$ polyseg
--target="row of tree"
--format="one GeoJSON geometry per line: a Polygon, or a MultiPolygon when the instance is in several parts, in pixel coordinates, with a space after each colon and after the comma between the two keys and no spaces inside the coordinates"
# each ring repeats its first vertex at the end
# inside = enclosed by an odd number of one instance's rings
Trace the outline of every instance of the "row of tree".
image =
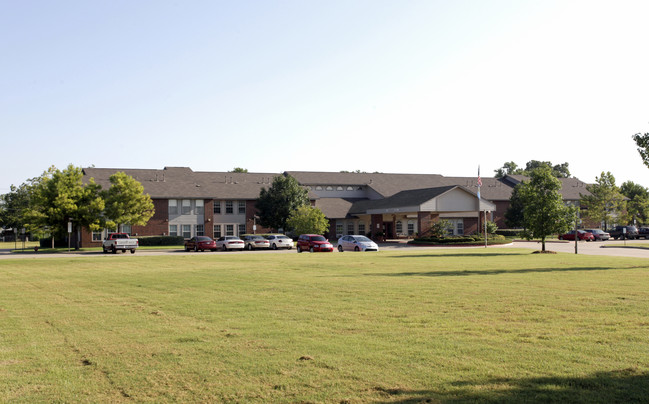
{"type": "Polygon", "coordinates": [[[105,228],[116,229],[120,225],[145,225],[154,213],[154,205],[149,195],[145,193],[141,183],[122,172],[117,172],[110,177],[110,186],[106,191],[91,178],[87,183],[83,183],[83,170],[70,164],[66,169],[60,170],[52,166],[40,176],[29,180],[18,187],[12,185],[10,192],[0,197],[0,224],[6,228],[25,229],[28,233],[41,237],[47,234],[53,237],[64,237],[71,222],[75,233],[82,228],[97,232],[105,228]]]}

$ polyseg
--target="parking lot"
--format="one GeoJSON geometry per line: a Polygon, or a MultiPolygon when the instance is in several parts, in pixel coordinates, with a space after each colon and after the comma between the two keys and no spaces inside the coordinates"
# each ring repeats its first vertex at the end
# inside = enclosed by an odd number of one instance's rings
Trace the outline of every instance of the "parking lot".
{"type": "MultiPolygon", "coordinates": [[[[649,241],[643,240],[610,240],[602,242],[590,242],[580,241],[578,245],[578,254],[614,256],[644,258],[649,258],[649,249],[633,248],[648,245],[649,241]]],[[[173,247],[169,249],[157,250],[138,249],[135,256],[185,255],[208,254],[297,254],[296,249],[286,250],[270,250],[214,252],[186,252],[180,247],[173,247]]],[[[119,256],[124,254],[105,254],[100,251],[60,253],[50,254],[28,250],[23,253],[12,253],[8,250],[0,250],[0,259],[21,259],[79,257],[108,257],[119,256]]],[[[414,246],[403,243],[396,242],[392,243],[381,243],[379,248],[383,251],[420,250],[455,248],[471,249],[486,248],[482,246],[462,247],[414,246]]],[[[546,250],[575,254],[575,241],[558,241],[554,240],[546,242],[546,250]]],[[[519,248],[533,250],[541,250],[541,242],[533,241],[515,241],[510,244],[495,246],[489,246],[488,249],[503,248],[519,248]]],[[[345,252],[345,254],[354,254],[354,252],[345,252]]],[[[340,253],[334,250],[335,255],[340,253]]],[[[372,254],[370,251],[365,254],[372,254]]],[[[306,252],[302,254],[310,254],[306,252]]]]}

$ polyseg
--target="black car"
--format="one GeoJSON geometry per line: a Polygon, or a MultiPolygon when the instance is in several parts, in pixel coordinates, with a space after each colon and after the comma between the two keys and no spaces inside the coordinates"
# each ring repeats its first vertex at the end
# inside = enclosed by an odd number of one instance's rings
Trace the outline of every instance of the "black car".
{"type": "Polygon", "coordinates": [[[649,227],[641,227],[638,231],[638,238],[640,238],[649,239],[649,227]]]}
{"type": "Polygon", "coordinates": [[[618,238],[623,240],[626,239],[638,239],[639,237],[638,229],[632,225],[627,226],[617,226],[613,229],[609,231],[610,236],[617,240],[618,238]]]}

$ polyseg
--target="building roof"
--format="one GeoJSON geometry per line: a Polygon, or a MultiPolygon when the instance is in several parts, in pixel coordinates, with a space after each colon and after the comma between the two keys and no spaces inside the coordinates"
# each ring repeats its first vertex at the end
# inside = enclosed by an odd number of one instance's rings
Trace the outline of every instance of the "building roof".
{"type": "Polygon", "coordinates": [[[123,172],[131,176],[142,184],[145,192],[153,198],[163,199],[172,198],[241,199],[257,199],[262,188],[270,188],[274,177],[281,175],[277,173],[245,173],[223,172],[196,172],[187,167],[166,167],[162,170],[156,169],[131,169],[99,168],[91,167],[83,169],[85,176],[85,181],[91,177],[106,190],[110,187],[109,177],[116,172],[123,172]]]}

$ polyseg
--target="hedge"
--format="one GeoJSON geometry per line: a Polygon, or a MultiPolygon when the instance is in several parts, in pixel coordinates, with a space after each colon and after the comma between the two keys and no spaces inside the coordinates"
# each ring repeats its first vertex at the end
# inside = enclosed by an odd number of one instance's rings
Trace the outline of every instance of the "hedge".
{"type": "Polygon", "coordinates": [[[139,246],[173,246],[184,245],[184,238],[181,236],[147,236],[143,237],[136,237],[139,241],[139,246]]]}
{"type": "Polygon", "coordinates": [[[498,229],[495,234],[501,235],[507,237],[520,237],[520,233],[521,233],[525,230],[523,229],[498,229]]]}
{"type": "MultiPolygon", "coordinates": [[[[470,236],[462,236],[440,237],[432,237],[416,238],[408,243],[412,244],[420,244],[451,245],[477,245],[484,244],[484,238],[479,235],[472,235],[470,236]]],[[[495,234],[497,235],[489,235],[488,240],[488,244],[503,244],[508,242],[504,236],[495,234]]]]}

